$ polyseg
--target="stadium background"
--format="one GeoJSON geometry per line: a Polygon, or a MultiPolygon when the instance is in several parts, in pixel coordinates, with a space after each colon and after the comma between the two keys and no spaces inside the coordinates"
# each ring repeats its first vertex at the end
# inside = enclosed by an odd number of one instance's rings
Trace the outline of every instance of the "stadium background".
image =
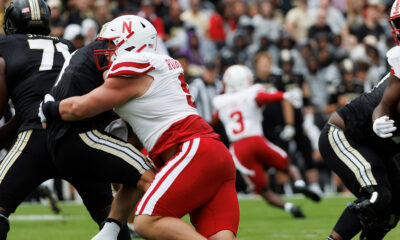
{"type": "MultiPolygon", "coordinates": [[[[266,71],[275,75],[282,75],[280,60],[282,51],[289,50],[295,72],[302,75],[310,90],[310,103],[314,111],[313,119],[315,125],[321,127],[332,112],[356,96],[371,89],[387,72],[388,68],[386,61],[385,54],[394,44],[388,19],[388,14],[392,4],[391,0],[228,0],[221,1],[181,0],[145,0],[141,1],[125,0],[47,0],[51,10],[51,35],[62,37],[72,41],[78,49],[94,40],[101,25],[120,15],[127,14],[137,14],[150,20],[159,32],[158,51],[178,58],[185,70],[185,78],[192,89],[198,88],[198,82],[204,81],[207,91],[217,95],[221,90],[220,82],[224,69],[233,64],[244,64],[252,70],[256,79],[264,77],[266,71]],[[344,85],[348,78],[354,86],[344,91],[340,91],[340,87],[344,85]],[[256,64],[261,55],[267,53],[269,61],[256,64]]],[[[328,217],[326,226],[316,226],[317,233],[304,238],[308,239],[323,238],[329,231],[345,203],[352,198],[326,198],[320,205],[311,205],[308,200],[300,199],[298,203],[304,206],[308,219],[301,222],[305,229],[313,229],[316,222],[328,217]],[[328,207],[332,212],[326,213],[328,207]]],[[[245,216],[245,224],[241,223],[240,231],[265,227],[254,222],[259,219],[273,230],[282,223],[273,218],[286,219],[289,225],[296,223],[286,214],[264,206],[261,200],[240,200],[246,211],[254,211],[255,215],[245,216]],[[262,214],[256,213],[259,206],[262,214]],[[267,225],[274,221],[276,225],[267,225]]],[[[326,195],[347,191],[324,165],[314,145],[313,159],[318,168],[320,185],[326,195]]],[[[46,238],[45,232],[37,238],[19,232],[24,229],[38,230],[47,225],[46,220],[39,217],[39,228],[29,220],[18,220],[19,211],[14,219],[16,226],[10,233],[10,239],[70,239],[68,238],[46,238]]],[[[56,181],[49,183],[49,187],[58,189],[58,197],[62,200],[80,200],[65,182],[56,181]]],[[[288,195],[292,193],[284,177],[275,176],[270,169],[272,183],[275,190],[288,195]]],[[[40,206],[24,205],[20,211],[22,216],[39,213],[46,215],[46,209],[40,206]]],[[[67,224],[69,211],[74,211],[75,207],[65,205],[67,213],[54,220],[55,226],[67,224]]],[[[203,101],[200,111],[205,120],[210,120],[212,111],[203,101]]],[[[290,152],[294,162],[304,170],[304,162],[296,155],[296,149],[292,147],[290,152]]],[[[282,233],[277,239],[303,239],[294,235],[282,233]]],[[[9,2],[2,0],[0,11],[0,19],[3,19],[4,10],[9,2]]],[[[242,235],[243,239],[265,239],[250,235],[242,235]]],[[[242,185],[238,184],[238,191],[249,193],[242,185]]],[[[92,232],[95,232],[94,224],[87,223],[92,232]]],[[[84,211],[80,205],[77,211],[84,216],[84,211]]],[[[298,224],[294,224],[293,229],[303,230],[298,224]]],[[[220,128],[219,134],[224,135],[220,128]]]]}

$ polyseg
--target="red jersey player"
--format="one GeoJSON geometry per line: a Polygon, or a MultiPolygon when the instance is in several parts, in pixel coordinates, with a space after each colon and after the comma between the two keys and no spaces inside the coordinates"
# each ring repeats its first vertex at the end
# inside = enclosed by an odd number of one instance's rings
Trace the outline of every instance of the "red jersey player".
{"type": "Polygon", "coordinates": [[[295,188],[307,196],[316,201],[320,200],[319,196],[315,193],[307,188],[304,181],[300,179],[300,175],[297,168],[289,163],[289,158],[286,152],[266,139],[263,135],[262,123],[263,119],[262,109],[263,105],[276,101],[288,100],[294,104],[301,103],[302,99],[301,91],[296,90],[285,92],[268,93],[261,85],[257,84],[253,85],[253,76],[250,70],[246,66],[240,65],[233,65],[227,69],[223,77],[223,82],[225,86],[225,94],[216,96],[213,101],[213,105],[216,111],[214,118],[214,122],[218,119],[223,123],[228,137],[231,143],[231,151],[237,168],[245,177],[250,179],[255,188],[254,190],[258,193],[269,203],[290,212],[296,217],[301,217],[300,210],[290,203],[285,203],[280,196],[269,189],[264,170],[265,166],[274,168],[281,171],[287,172],[294,182],[295,188]]]}
{"type": "Polygon", "coordinates": [[[140,236],[150,239],[180,239],[184,240],[211,239],[235,239],[239,221],[239,209],[235,186],[235,168],[231,155],[208,124],[198,115],[183,77],[183,70],[179,62],[167,56],[156,54],[155,29],[141,26],[139,21],[131,26],[125,23],[124,29],[131,32],[125,37],[121,38],[111,25],[105,27],[100,34],[101,39],[109,39],[117,48],[105,51],[113,62],[108,72],[104,84],[86,95],[68,98],[61,101],[58,110],[61,118],[66,121],[73,121],[93,116],[113,108],[124,120],[128,122],[149,153],[156,166],[160,169],[149,188],[137,206],[134,224],[137,232],[140,236]],[[181,219],[185,214],[189,214],[195,229],[181,219]],[[125,45],[129,40],[130,46],[125,45]]]}

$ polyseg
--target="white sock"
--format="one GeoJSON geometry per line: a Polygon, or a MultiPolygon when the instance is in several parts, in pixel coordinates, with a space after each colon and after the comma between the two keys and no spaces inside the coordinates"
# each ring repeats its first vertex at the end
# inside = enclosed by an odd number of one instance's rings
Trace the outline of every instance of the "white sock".
{"type": "Polygon", "coordinates": [[[305,180],[296,180],[294,184],[295,187],[305,187],[306,185],[307,184],[303,181],[305,180]]]}
{"type": "Polygon", "coordinates": [[[133,223],[127,223],[128,228],[131,230],[135,231],[133,223]]]}
{"type": "Polygon", "coordinates": [[[309,188],[315,192],[319,195],[322,195],[322,189],[321,189],[319,184],[317,183],[311,183],[309,186],[309,188]]]}
{"type": "Polygon", "coordinates": [[[290,202],[286,202],[284,205],[284,209],[286,212],[290,212],[291,210],[294,206],[294,204],[290,202]]]}
{"type": "Polygon", "coordinates": [[[106,222],[101,230],[96,236],[91,239],[94,240],[116,240],[120,231],[120,229],[119,225],[113,222],[106,222]]]}

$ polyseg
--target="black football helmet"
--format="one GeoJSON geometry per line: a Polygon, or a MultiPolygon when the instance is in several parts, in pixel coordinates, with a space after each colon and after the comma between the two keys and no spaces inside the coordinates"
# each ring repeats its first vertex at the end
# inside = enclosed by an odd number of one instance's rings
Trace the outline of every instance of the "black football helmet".
{"type": "Polygon", "coordinates": [[[9,5],[5,11],[4,19],[3,24],[3,29],[7,35],[14,34],[29,34],[48,35],[50,32],[50,9],[47,3],[43,0],[13,0],[9,5]]]}

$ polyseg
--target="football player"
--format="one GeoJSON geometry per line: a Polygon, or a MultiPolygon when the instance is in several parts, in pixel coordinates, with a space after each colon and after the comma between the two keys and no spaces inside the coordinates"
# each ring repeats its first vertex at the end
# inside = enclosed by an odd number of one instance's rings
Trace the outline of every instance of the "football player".
{"type": "Polygon", "coordinates": [[[320,201],[319,195],[307,188],[297,168],[289,163],[290,159],[286,152],[266,139],[263,135],[262,123],[263,119],[262,111],[265,104],[284,100],[288,100],[297,104],[301,104],[302,98],[301,90],[296,89],[291,91],[285,92],[277,91],[269,94],[261,84],[253,84],[253,76],[250,70],[246,66],[240,65],[233,65],[226,70],[223,77],[223,82],[225,86],[225,94],[216,96],[213,101],[213,106],[217,113],[214,115],[213,122],[221,121],[225,127],[226,133],[231,143],[231,152],[235,161],[236,168],[247,178],[251,181],[255,188],[254,190],[258,193],[270,204],[292,213],[294,217],[304,217],[299,208],[290,203],[285,203],[280,196],[268,188],[267,178],[265,177],[264,167],[272,167],[282,171],[287,172],[294,182],[295,189],[303,193],[315,201],[320,201]]]}
{"type": "MultiPolygon", "coordinates": [[[[109,24],[103,27],[99,39],[108,39],[116,46],[104,53],[111,57],[112,64],[107,74],[104,84],[84,95],[63,99],[67,95],[60,95],[57,86],[52,90],[56,101],[47,101],[42,108],[50,126],[56,119],[68,121],[64,124],[74,125],[74,121],[92,117],[113,108],[122,118],[130,124],[159,170],[149,188],[137,206],[134,224],[137,231],[142,237],[150,239],[235,239],[239,221],[239,209],[235,185],[235,168],[231,155],[210,126],[197,113],[183,76],[183,70],[178,61],[167,56],[155,53],[157,32],[146,20],[136,20],[124,25],[129,37],[133,44],[128,47],[124,44],[127,38],[122,38],[113,25],[109,24]],[[189,214],[195,229],[181,219],[185,214],[189,214]]],[[[68,134],[68,143],[76,146],[76,142],[82,142],[84,135],[68,134]]],[[[116,239],[108,235],[98,239],[116,239]]],[[[99,235],[107,230],[102,229],[99,235]]]]}
{"type": "Polygon", "coordinates": [[[326,163],[341,179],[345,185],[358,199],[347,206],[336,224],[329,239],[350,239],[363,229],[362,236],[366,239],[382,239],[387,232],[397,224],[399,211],[393,203],[399,200],[400,183],[398,177],[400,173],[397,165],[391,160],[398,152],[398,146],[393,142],[378,137],[372,130],[372,112],[379,102],[388,83],[388,75],[370,92],[362,95],[338,110],[333,114],[321,132],[319,143],[321,154],[326,163]]]}
{"type": "MultiPolygon", "coordinates": [[[[46,133],[42,128],[40,120],[37,115],[37,109],[44,96],[54,84],[57,77],[63,66],[65,59],[68,59],[73,49],[71,43],[63,39],[48,36],[50,29],[49,23],[50,15],[50,10],[45,0],[13,0],[5,11],[3,26],[6,36],[0,38],[0,115],[4,112],[10,98],[15,106],[16,116],[7,126],[15,126],[4,130],[8,130],[0,138],[8,139],[13,137],[11,129],[16,128],[19,134],[13,141],[13,146],[0,164],[0,240],[6,239],[9,228],[8,216],[12,213],[28,194],[44,181],[53,178],[65,178],[75,186],[92,217],[100,225],[107,218],[112,200],[110,184],[106,183],[98,183],[91,181],[83,182],[70,176],[63,175],[55,166],[48,151],[46,141],[46,133]]],[[[124,228],[119,239],[130,240],[128,229],[124,228]]]]}
{"type": "MultiPolygon", "coordinates": [[[[396,141],[396,136],[399,136],[393,121],[388,118],[398,119],[399,114],[397,106],[398,102],[392,100],[398,99],[399,88],[392,85],[396,85],[396,77],[392,74],[388,74],[373,90],[358,97],[348,104],[333,113],[321,133],[319,144],[321,153],[326,163],[342,180],[345,185],[358,199],[354,202],[349,204],[340,217],[328,239],[350,239],[362,230],[360,239],[382,239],[389,230],[397,225],[399,217],[399,211],[398,207],[400,184],[399,177],[399,168],[396,162],[391,160],[399,153],[399,141],[396,141]]],[[[387,53],[389,64],[393,67],[392,73],[396,72],[396,49],[392,49],[387,53]]],[[[393,4],[390,21],[394,24],[395,16],[399,17],[399,0],[393,4]]],[[[394,29],[394,37],[398,43],[396,25],[394,29]]]]}
{"type": "MultiPolygon", "coordinates": [[[[103,130],[111,117],[112,111],[103,112],[105,113],[93,114],[89,118],[74,122],[65,122],[56,114],[46,114],[48,124],[47,129],[48,143],[55,165],[63,174],[81,179],[105,182],[121,183],[123,187],[118,191],[113,203],[111,212],[103,230],[113,236],[106,236],[111,239],[117,236],[121,226],[126,220],[138,201],[152,181],[154,174],[151,163],[143,154],[130,144],[112,136],[103,130]]],[[[131,36],[135,33],[142,30],[144,37],[153,29],[151,23],[140,17],[132,15],[123,15],[104,25],[99,38],[94,42],[76,51],[67,59],[59,76],[49,94],[45,95],[43,111],[52,113],[52,109],[58,109],[58,105],[52,106],[46,105],[46,101],[59,100],[73,96],[83,95],[100,86],[104,83],[103,76],[104,71],[110,66],[112,59],[107,49],[114,44],[124,51],[128,51],[136,47],[136,39],[131,36]],[[113,33],[113,42],[102,37],[105,29],[113,33]]],[[[43,119],[41,107],[39,114],[43,119]]]]}

